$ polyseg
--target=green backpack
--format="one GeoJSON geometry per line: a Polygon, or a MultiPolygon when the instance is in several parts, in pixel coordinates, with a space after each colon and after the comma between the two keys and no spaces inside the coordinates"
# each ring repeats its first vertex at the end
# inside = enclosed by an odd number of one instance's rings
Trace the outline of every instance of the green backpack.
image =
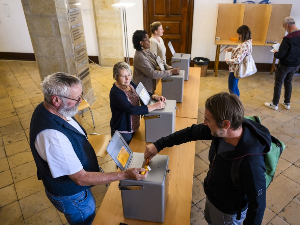
{"type": "MultiPolygon", "coordinates": [[[[265,174],[266,182],[266,188],[268,188],[274,177],[279,158],[285,147],[284,143],[279,140],[275,137],[271,135],[271,141],[272,139],[271,147],[270,151],[266,154],[264,155],[264,159],[266,170],[265,174]]],[[[241,183],[241,181],[239,175],[239,168],[240,164],[244,157],[241,157],[241,158],[233,160],[231,168],[231,177],[234,185],[238,190],[239,199],[238,204],[238,210],[237,219],[240,219],[241,211],[241,206],[243,199],[243,189],[241,183]]],[[[261,122],[260,118],[256,116],[251,116],[253,117],[244,117],[247,119],[254,121],[258,123],[262,123],[261,122]]]]}

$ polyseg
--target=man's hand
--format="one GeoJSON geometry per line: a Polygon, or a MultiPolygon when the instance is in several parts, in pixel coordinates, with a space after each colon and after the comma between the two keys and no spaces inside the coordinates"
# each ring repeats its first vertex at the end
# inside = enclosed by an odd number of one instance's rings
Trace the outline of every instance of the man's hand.
{"type": "Polygon", "coordinates": [[[146,149],[144,155],[144,157],[145,161],[147,159],[151,160],[158,152],[158,151],[155,145],[154,144],[150,144],[146,146],[146,149]]]}
{"type": "Polygon", "coordinates": [[[167,99],[163,96],[155,96],[155,100],[165,102],[166,100],[167,99]]]}
{"type": "Polygon", "coordinates": [[[126,179],[138,180],[145,179],[147,176],[148,175],[148,171],[143,168],[129,168],[128,170],[124,171],[125,173],[126,179]],[[144,171],[147,172],[143,175],[140,173],[142,172],[144,171]]]}

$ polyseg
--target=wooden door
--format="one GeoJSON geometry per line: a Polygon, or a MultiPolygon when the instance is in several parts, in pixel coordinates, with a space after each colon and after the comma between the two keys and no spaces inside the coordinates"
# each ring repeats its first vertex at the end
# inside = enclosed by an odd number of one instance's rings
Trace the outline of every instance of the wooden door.
{"type": "Polygon", "coordinates": [[[168,46],[170,40],[174,48],[176,53],[191,53],[192,30],[193,20],[193,16],[194,0],[144,0],[143,11],[144,24],[144,28],[148,33],[151,37],[150,24],[155,21],[158,21],[162,23],[164,31],[163,39],[167,49],[166,53],[167,63],[171,61],[172,56],[168,46]]]}

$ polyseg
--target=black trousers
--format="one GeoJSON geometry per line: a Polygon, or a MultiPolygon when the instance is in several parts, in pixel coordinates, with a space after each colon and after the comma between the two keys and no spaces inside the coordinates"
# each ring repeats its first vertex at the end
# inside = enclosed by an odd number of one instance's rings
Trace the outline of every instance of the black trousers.
{"type": "Polygon", "coordinates": [[[282,84],[284,83],[285,92],[284,95],[284,102],[287,104],[291,103],[290,102],[292,91],[292,79],[296,71],[298,70],[299,66],[295,67],[289,67],[279,64],[277,69],[275,72],[275,82],[273,98],[273,103],[274,105],[278,105],[281,93],[282,84]]]}

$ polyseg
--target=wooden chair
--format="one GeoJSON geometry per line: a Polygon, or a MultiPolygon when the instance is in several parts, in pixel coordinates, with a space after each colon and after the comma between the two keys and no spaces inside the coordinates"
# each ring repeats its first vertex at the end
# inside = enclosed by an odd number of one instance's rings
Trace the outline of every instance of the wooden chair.
{"type": "MultiPolygon", "coordinates": [[[[106,150],[106,148],[111,138],[110,134],[101,135],[96,133],[87,134],[88,140],[92,146],[96,154],[96,156],[103,158],[108,154],[106,150]]],[[[77,113],[74,117],[78,122],[80,124],[82,124],[80,115],[77,113]]],[[[100,165],[99,166],[100,170],[104,173],[104,172],[100,165]]]]}
{"type": "MultiPolygon", "coordinates": [[[[88,135],[88,139],[94,150],[96,154],[96,156],[103,158],[108,154],[106,150],[106,148],[111,138],[110,134],[101,135],[96,133],[93,133],[88,135]]],[[[104,173],[104,172],[100,166],[99,165],[100,171],[104,173]]]]}
{"type": "MultiPolygon", "coordinates": [[[[81,103],[80,103],[78,107],[78,111],[82,111],[86,109],[89,109],[90,112],[92,117],[94,127],[95,129],[95,124],[92,111],[90,107],[90,104],[83,98],[81,103]]],[[[82,118],[83,116],[83,111],[82,113],[82,118]]]]}

